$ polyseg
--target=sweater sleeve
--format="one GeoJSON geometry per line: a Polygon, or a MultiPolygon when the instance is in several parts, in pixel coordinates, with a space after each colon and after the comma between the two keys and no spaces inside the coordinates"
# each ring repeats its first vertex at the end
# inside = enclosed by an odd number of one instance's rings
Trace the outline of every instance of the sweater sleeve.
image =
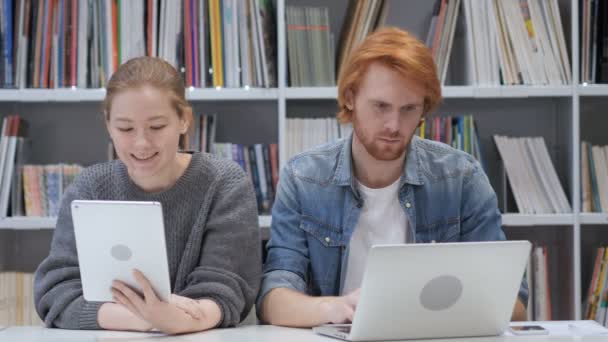
{"type": "Polygon", "coordinates": [[[100,329],[97,320],[97,313],[102,303],[85,301],[83,295],[71,211],[71,202],[76,199],[86,199],[82,178],[69,186],[63,196],[56,226],[54,232],[50,252],[48,256],[39,266],[35,273],[34,293],[35,307],[38,314],[48,327],[54,327],[68,329],[100,329]]]}
{"type": "Polygon", "coordinates": [[[222,317],[218,325],[220,327],[234,326],[244,319],[252,307],[259,288],[261,273],[261,244],[259,234],[257,207],[252,185],[242,170],[236,164],[226,169],[219,181],[217,190],[213,198],[204,230],[204,234],[199,264],[188,276],[186,287],[178,294],[192,298],[208,298],[214,300],[219,306],[222,312],[222,317]]]}

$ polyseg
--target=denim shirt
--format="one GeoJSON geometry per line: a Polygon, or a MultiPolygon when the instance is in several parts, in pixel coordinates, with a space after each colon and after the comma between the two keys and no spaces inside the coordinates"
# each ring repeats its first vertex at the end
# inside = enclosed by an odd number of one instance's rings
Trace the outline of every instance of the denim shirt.
{"type": "MultiPolygon", "coordinates": [[[[264,296],[273,288],[288,288],[313,296],[334,296],[340,294],[344,281],[349,242],[361,213],[363,201],[357,189],[352,167],[351,148],[352,136],[300,154],[291,159],[282,170],[272,214],[272,222],[262,283],[256,306],[259,311],[264,296]]],[[[398,198],[409,222],[407,242],[422,243],[437,242],[506,240],[501,227],[501,215],[498,209],[496,196],[480,164],[470,155],[452,148],[447,145],[414,136],[407,150],[405,166],[400,181],[398,198]]],[[[519,293],[522,302],[527,305],[528,292],[527,284],[523,281],[519,293]]]]}

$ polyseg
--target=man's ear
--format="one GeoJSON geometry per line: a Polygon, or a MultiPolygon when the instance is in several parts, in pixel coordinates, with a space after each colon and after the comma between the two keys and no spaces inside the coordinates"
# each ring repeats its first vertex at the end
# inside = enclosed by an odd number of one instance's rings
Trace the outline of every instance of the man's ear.
{"type": "Polygon", "coordinates": [[[353,111],[354,109],[354,94],[352,90],[350,89],[348,89],[345,93],[345,104],[346,108],[350,111],[353,111]]]}

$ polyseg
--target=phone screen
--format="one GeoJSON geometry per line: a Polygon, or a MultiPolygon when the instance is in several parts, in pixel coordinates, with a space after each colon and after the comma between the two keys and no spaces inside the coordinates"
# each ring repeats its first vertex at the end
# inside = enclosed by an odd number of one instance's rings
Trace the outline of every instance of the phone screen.
{"type": "Polygon", "coordinates": [[[537,325],[524,325],[520,326],[512,326],[509,328],[515,332],[531,332],[538,331],[536,332],[546,331],[546,329],[541,326],[537,325]]]}
{"type": "Polygon", "coordinates": [[[521,331],[539,331],[544,330],[544,328],[540,326],[536,325],[526,325],[522,326],[516,326],[510,327],[514,330],[521,331]]]}

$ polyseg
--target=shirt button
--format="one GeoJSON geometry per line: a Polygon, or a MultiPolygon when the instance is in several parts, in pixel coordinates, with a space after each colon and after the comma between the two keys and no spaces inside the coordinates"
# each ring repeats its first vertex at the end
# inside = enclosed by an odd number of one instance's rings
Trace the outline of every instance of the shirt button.
{"type": "Polygon", "coordinates": [[[325,237],[325,240],[328,244],[331,240],[329,237],[325,237]]]}
{"type": "Polygon", "coordinates": [[[406,202],[405,206],[407,207],[405,208],[410,208],[411,206],[410,202],[406,202]]]}

